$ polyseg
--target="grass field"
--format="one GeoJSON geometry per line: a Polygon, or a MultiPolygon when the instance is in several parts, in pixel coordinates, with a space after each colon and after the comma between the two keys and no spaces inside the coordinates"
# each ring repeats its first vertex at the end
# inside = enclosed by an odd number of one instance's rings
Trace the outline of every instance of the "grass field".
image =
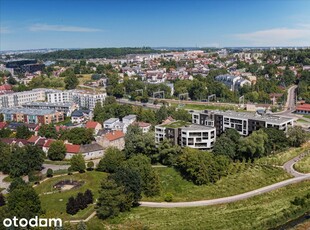
{"type": "Polygon", "coordinates": [[[298,171],[304,173],[310,173],[310,153],[309,155],[305,157],[299,161],[294,165],[294,168],[298,171]]]}
{"type": "Polygon", "coordinates": [[[303,115],[303,117],[308,118],[310,119],[310,115],[303,115]]]}
{"type": "Polygon", "coordinates": [[[234,195],[246,192],[290,178],[290,176],[283,169],[269,166],[256,166],[246,170],[246,171],[225,177],[220,180],[215,184],[198,186],[189,181],[184,180],[176,170],[172,168],[156,168],[160,178],[161,186],[161,195],[154,197],[143,197],[143,201],[164,201],[165,196],[168,192],[173,195],[173,201],[190,201],[206,199],[210,199],[234,195]]]}
{"type": "MultiPolygon", "coordinates": [[[[213,206],[186,208],[150,208],[142,207],[134,208],[131,212],[123,213],[118,217],[106,221],[102,221],[95,217],[87,223],[89,229],[150,229],[163,230],[202,229],[215,230],[219,229],[228,230],[261,230],[285,223],[289,219],[283,217],[283,209],[290,209],[290,202],[296,196],[302,196],[309,192],[310,181],[288,186],[272,192],[234,203],[213,206]],[[104,227],[109,224],[108,228],[104,227]]],[[[297,213],[290,218],[294,218],[303,214],[297,213]]]]}
{"type": "Polygon", "coordinates": [[[304,123],[309,123],[309,122],[303,119],[298,119],[297,122],[304,123]]]}
{"type": "Polygon", "coordinates": [[[94,171],[81,174],[68,175],[61,177],[51,179],[42,183],[35,188],[36,192],[40,194],[40,198],[42,205],[43,210],[46,210],[46,216],[56,216],[64,220],[85,218],[89,216],[94,210],[94,206],[89,206],[87,209],[80,211],[75,215],[71,216],[66,213],[66,205],[67,201],[70,196],[75,196],[79,192],[83,192],[87,189],[92,190],[95,200],[98,196],[98,191],[100,186],[100,182],[102,178],[107,175],[105,173],[94,171]],[[58,191],[52,187],[59,181],[69,179],[81,181],[85,182],[80,188],[66,191],[60,193],[55,191],[58,191]],[[44,195],[43,193],[47,193],[48,192],[56,192],[56,193],[44,195]]]}
{"type": "Polygon", "coordinates": [[[292,148],[286,151],[278,153],[277,154],[266,157],[261,158],[256,161],[256,162],[261,164],[276,165],[281,166],[288,161],[293,158],[299,155],[305,151],[309,149],[310,145],[309,141],[302,146],[303,147],[296,148],[292,148]]]}

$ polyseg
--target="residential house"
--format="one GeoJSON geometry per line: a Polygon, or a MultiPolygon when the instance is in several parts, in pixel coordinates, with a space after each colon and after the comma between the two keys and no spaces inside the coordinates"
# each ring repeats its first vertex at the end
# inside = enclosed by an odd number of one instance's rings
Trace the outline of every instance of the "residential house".
{"type": "Polygon", "coordinates": [[[100,158],[104,155],[104,150],[102,146],[97,143],[90,143],[92,144],[81,145],[80,148],[80,152],[83,156],[85,160],[88,160],[100,158]]]}
{"type": "Polygon", "coordinates": [[[96,137],[96,142],[102,146],[103,148],[114,147],[119,148],[117,149],[123,150],[125,146],[125,138],[124,140],[125,135],[122,131],[118,130],[117,130],[106,133],[102,136],[100,136],[96,137]]]}
{"type": "Polygon", "coordinates": [[[102,125],[100,123],[93,121],[89,121],[85,124],[85,128],[95,129],[94,130],[94,134],[97,135],[99,131],[100,130],[102,129],[102,125]]]}
{"type": "Polygon", "coordinates": [[[151,128],[151,124],[150,123],[142,122],[134,122],[133,125],[138,125],[139,127],[142,131],[142,133],[146,133],[149,132],[150,128],[151,128]]]}

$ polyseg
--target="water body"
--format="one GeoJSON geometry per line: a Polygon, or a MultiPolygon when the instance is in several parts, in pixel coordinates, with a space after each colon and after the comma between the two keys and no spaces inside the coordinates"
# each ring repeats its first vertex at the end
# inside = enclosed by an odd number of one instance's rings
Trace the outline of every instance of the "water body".
{"type": "Polygon", "coordinates": [[[303,215],[282,225],[275,228],[269,229],[272,230],[287,230],[291,229],[296,226],[300,224],[304,223],[309,220],[310,220],[310,212],[308,212],[303,215]]]}

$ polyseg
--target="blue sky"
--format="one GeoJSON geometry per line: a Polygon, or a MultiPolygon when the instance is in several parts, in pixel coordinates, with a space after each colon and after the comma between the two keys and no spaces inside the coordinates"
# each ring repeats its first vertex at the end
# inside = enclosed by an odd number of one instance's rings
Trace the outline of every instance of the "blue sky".
{"type": "Polygon", "coordinates": [[[166,46],[195,46],[202,47],[215,46],[219,47],[230,46],[310,46],[310,0],[189,0],[98,0],[0,0],[0,50],[43,48],[84,48],[107,47],[123,47],[127,46],[134,47],[149,46],[153,47],[166,46]]]}

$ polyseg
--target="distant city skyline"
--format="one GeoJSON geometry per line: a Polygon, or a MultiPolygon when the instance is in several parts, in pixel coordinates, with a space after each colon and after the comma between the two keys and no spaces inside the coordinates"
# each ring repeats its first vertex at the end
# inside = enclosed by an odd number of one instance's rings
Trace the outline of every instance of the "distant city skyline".
{"type": "Polygon", "coordinates": [[[0,50],[18,50],[52,48],[90,48],[113,47],[139,47],[143,46],[154,47],[249,47],[256,46],[260,47],[277,46],[310,46],[310,0],[256,0],[252,1],[238,0],[194,0],[190,1],[184,0],[148,0],[115,1],[101,0],[68,0],[64,1],[56,0],[45,1],[33,0],[0,0],[0,50]]]}

